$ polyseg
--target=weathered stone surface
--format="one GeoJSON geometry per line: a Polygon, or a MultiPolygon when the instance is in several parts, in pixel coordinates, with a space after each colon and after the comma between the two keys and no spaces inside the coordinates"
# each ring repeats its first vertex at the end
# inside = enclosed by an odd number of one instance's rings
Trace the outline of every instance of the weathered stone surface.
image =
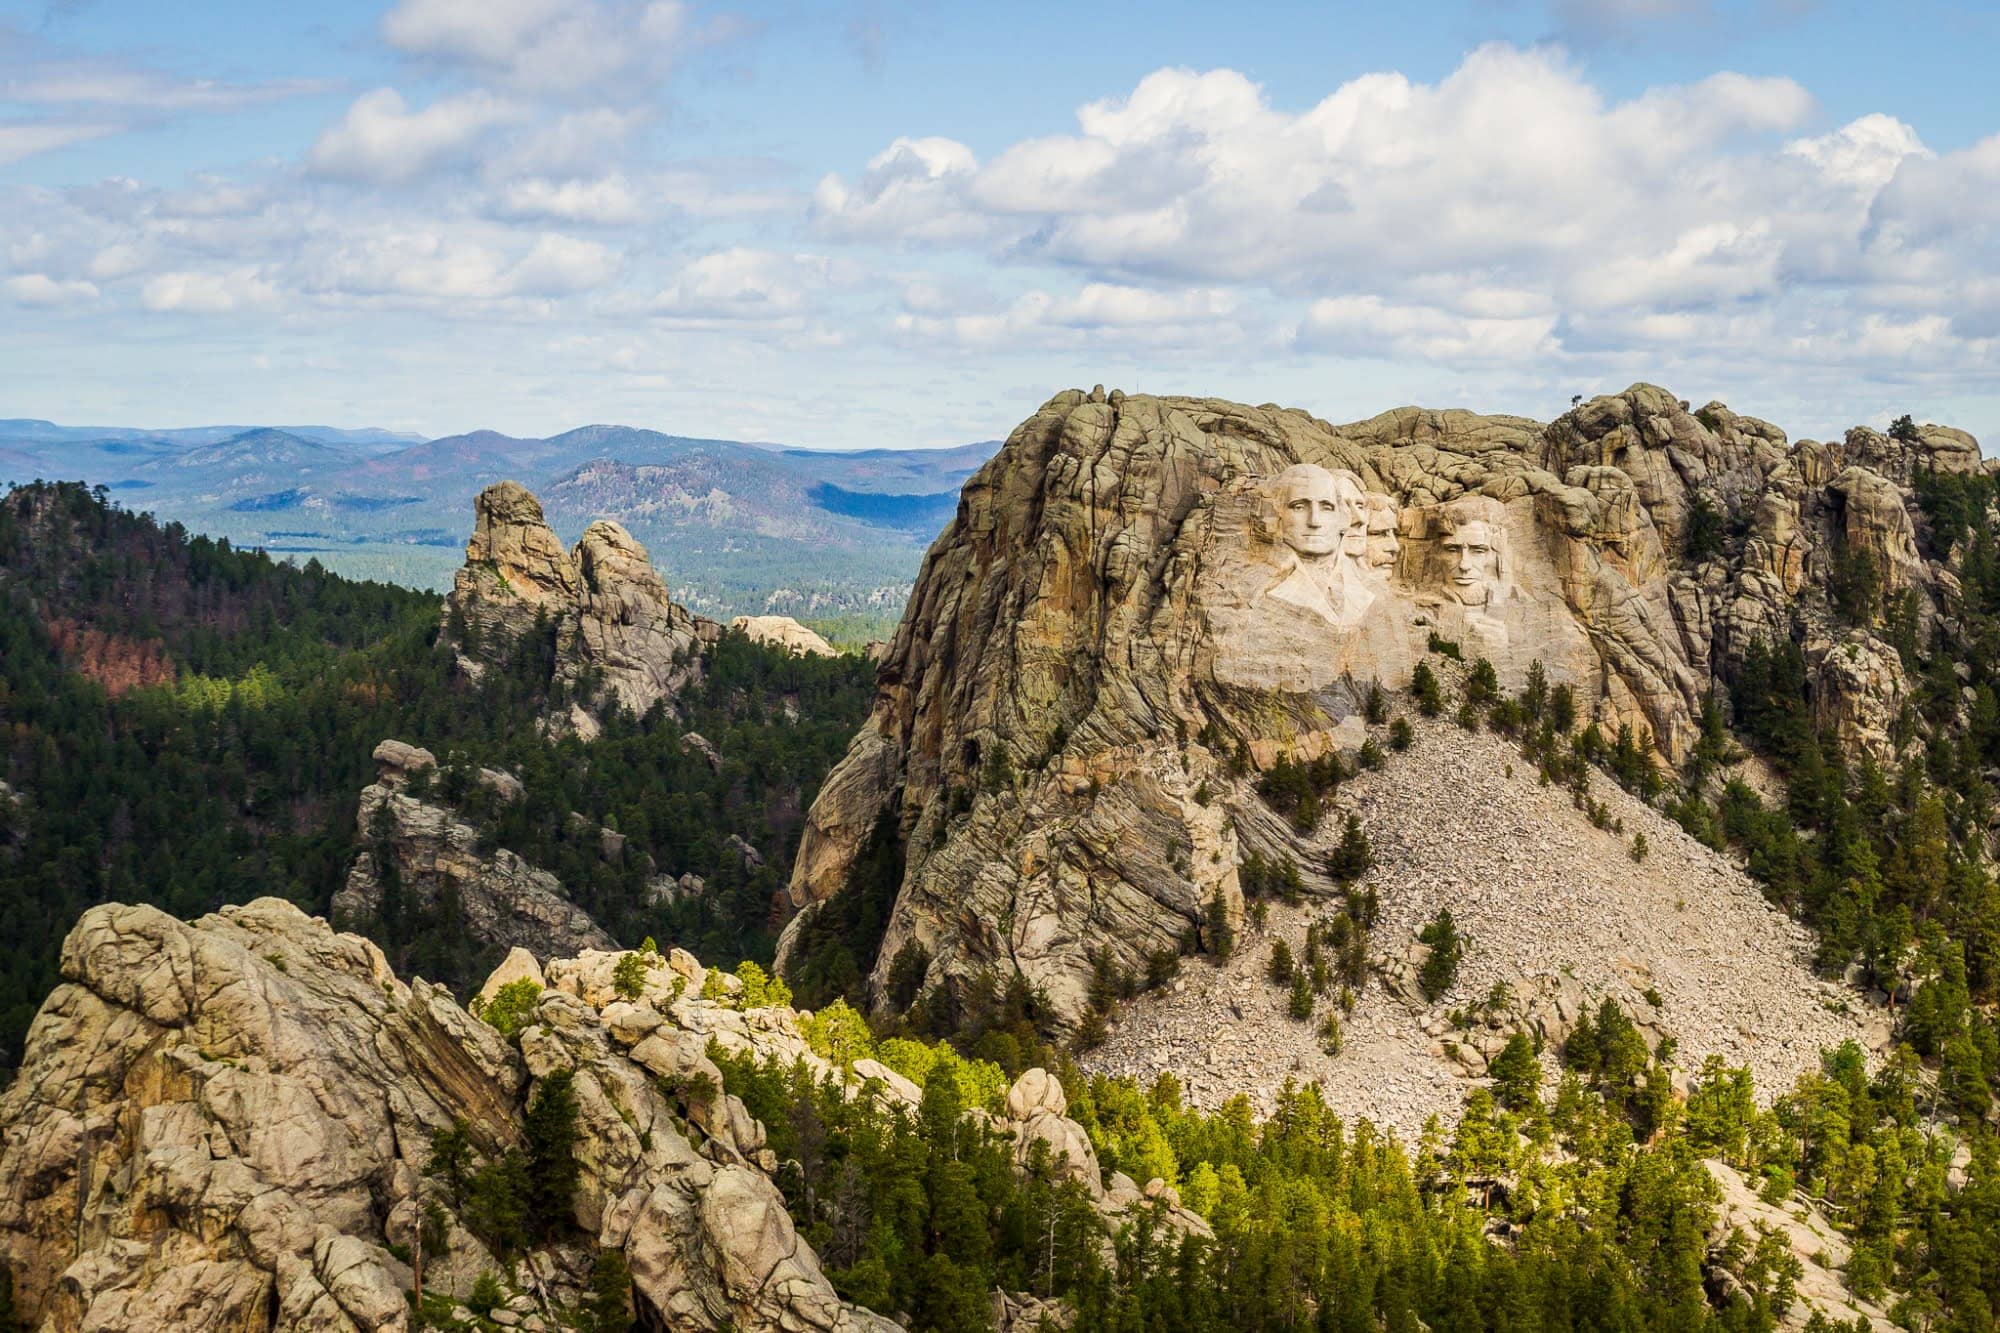
{"type": "Polygon", "coordinates": [[[613,949],[617,943],[568,897],[556,877],[503,847],[482,851],[479,830],[438,799],[411,796],[400,781],[384,781],[363,789],[357,811],[358,854],[332,904],[335,920],[348,923],[370,920],[381,906],[383,857],[393,861],[402,891],[413,903],[429,905],[448,889],[457,895],[466,932],[477,942],[524,950],[536,958],[551,958],[589,949],[613,949]]]}
{"type": "Polygon", "coordinates": [[[504,986],[523,980],[530,981],[539,988],[547,986],[542,970],[534,954],[525,948],[516,946],[511,948],[499,966],[488,976],[475,997],[475,1007],[490,1002],[504,986]]]}
{"type": "Polygon", "coordinates": [[[484,489],[475,503],[475,529],[467,545],[466,565],[458,582],[492,580],[505,599],[532,607],[560,607],[574,600],[577,592],[576,571],[545,520],[538,499],[520,484],[506,480],[484,489]]]}
{"type": "Polygon", "coordinates": [[[837,656],[839,652],[819,634],[787,616],[761,615],[757,616],[738,616],[731,620],[729,629],[745,633],[752,641],[784,648],[798,655],[837,656]]]}
{"type": "Polygon", "coordinates": [[[502,1041],[433,988],[397,982],[372,943],[338,934],[281,900],[263,899],[185,925],[149,907],[104,906],[87,912],[63,947],[62,984],[32,1026],[19,1076],[0,1101],[0,1245],[24,1312],[53,1329],[243,1328],[400,1329],[409,1270],[389,1253],[379,1211],[409,1197],[423,1164],[428,1131],[463,1115],[486,1147],[510,1143],[524,1072],[502,1041]]]}
{"type": "Polygon", "coordinates": [[[657,702],[670,699],[685,683],[699,675],[699,636],[692,615],[671,600],[664,580],[651,565],[645,548],[618,523],[602,519],[587,526],[573,554],[582,593],[576,616],[576,661],[559,666],[573,681],[585,668],[602,677],[608,700],[636,715],[643,714],[657,702]]]}
{"type": "MultiPolygon", "coordinates": [[[[520,1256],[506,1305],[491,1318],[502,1327],[556,1328],[585,1291],[594,1246],[622,1250],[632,1274],[635,1315],[646,1329],[890,1333],[901,1325],[841,1300],[789,1216],[763,1126],[722,1084],[708,1044],[806,1069],[852,1096],[884,1095],[914,1108],[916,1085],[869,1060],[843,1071],[811,1052],[794,1010],[699,998],[700,963],[679,949],[652,964],[638,998],[618,996],[611,977],[623,953],[593,952],[555,962],[517,1050],[434,987],[397,981],[374,946],[269,898],[185,925],[151,908],[99,907],[87,912],[64,946],[63,978],[32,1027],[19,1077],[0,1099],[0,1253],[30,1326],[67,1332],[138,1333],[163,1328],[352,1332],[405,1329],[413,1270],[395,1256],[415,1244],[424,1208],[443,1206],[450,1245],[425,1261],[425,1290],[463,1299],[482,1272],[507,1272],[452,1213],[449,1192],[425,1175],[432,1133],[463,1121],[481,1158],[521,1145],[522,1117],[542,1081],[563,1070],[576,1100],[578,1182],[571,1239],[520,1256]]],[[[1163,1191],[1105,1190],[1082,1127],[1064,1118],[1061,1086],[1038,1069],[1020,1079],[1010,1098],[1025,1120],[967,1113],[1022,1146],[1047,1141],[1091,1191],[1110,1234],[1140,1214],[1182,1233],[1207,1234],[1206,1224],[1163,1191]]],[[[537,974],[533,960],[517,953],[488,983],[537,974]]]]}
{"type": "Polygon", "coordinates": [[[1914,530],[1903,489],[1883,476],[1859,465],[1845,468],[1827,487],[1828,494],[1839,501],[1842,511],[1842,538],[1847,549],[1867,552],[1881,578],[1884,592],[1891,596],[1929,581],[1929,572],[1917,548],[1914,530]]]}
{"type": "Polygon", "coordinates": [[[1818,685],[1812,700],[1815,725],[1833,733],[1849,753],[1891,757],[1895,753],[1890,732],[1910,690],[1899,653],[1864,630],[1850,629],[1836,638],[1809,637],[1805,646],[1807,663],[1818,685]]]}
{"type": "Polygon", "coordinates": [[[447,604],[444,627],[458,654],[459,668],[474,678],[508,657],[524,637],[541,632],[553,636],[555,682],[573,691],[588,681],[596,687],[591,698],[576,698],[550,725],[590,737],[597,733],[596,713],[614,705],[638,715],[673,696],[700,673],[701,647],[720,631],[712,622],[699,621],[671,599],[665,582],[651,564],[644,546],[614,520],[593,521],[572,550],[565,553],[533,495],[515,482],[501,482],[482,491],[475,503],[475,529],[447,604]]]}
{"type": "MultiPolygon", "coordinates": [[[[1720,1193],[1715,1229],[1710,1237],[1711,1283],[1743,1285],[1721,1262],[1732,1230],[1752,1241],[1766,1232],[1782,1237],[1802,1268],[1795,1282],[1797,1298],[1780,1319],[1779,1327],[1793,1333],[1805,1329],[1815,1313],[1846,1327],[1860,1319],[1872,1333],[1890,1333],[1898,1327],[1878,1304],[1858,1298],[1847,1286],[1841,1273],[1853,1250],[1845,1236],[1811,1204],[1796,1199],[1783,1208],[1765,1202],[1739,1172],[1723,1162],[1711,1159],[1704,1163],[1720,1193]]],[[[1733,1293],[1725,1290],[1716,1294],[1727,1297],[1733,1293]]]]}
{"type": "MultiPolygon", "coordinates": [[[[1241,911],[1236,866],[1248,850],[1307,861],[1311,848],[1228,792],[1234,755],[1259,768],[1360,745],[1359,706],[1370,684],[1401,689],[1434,635],[1492,662],[1503,688],[1519,688],[1533,664],[1574,691],[1585,717],[1678,760],[1694,744],[1701,705],[1754,641],[1795,635],[1841,648],[1809,655],[1813,708],[1855,748],[1885,751],[1902,689],[1889,659],[1855,644],[1835,613],[1827,584],[1842,551],[1868,550],[1892,592],[1914,592],[1926,621],[1948,574],[1922,556],[1905,480],[1941,455],[1964,460],[1955,436],[1910,445],[1858,431],[1841,444],[1789,443],[1778,428],[1712,403],[1693,414],[1668,391],[1644,384],[1582,404],[1553,423],[1406,408],[1338,428],[1299,411],[1198,399],[1064,392],[1042,407],[964,488],[957,518],[930,550],[903,623],[881,662],[876,708],[809,812],[789,891],[802,914],[839,891],[879,819],[889,819],[904,853],[903,877],[874,970],[878,986],[898,953],[919,946],[930,959],[926,985],[960,986],[986,969],[1021,972],[1071,1018],[1082,1013],[1095,954],[1139,974],[1148,956],[1241,911]]],[[[796,920],[780,946],[785,967],[800,935],[796,920]]]]}
{"type": "MultiPolygon", "coordinates": [[[[536,1079],[569,1069],[579,1109],[577,1226],[583,1238],[625,1251],[646,1327],[887,1333],[898,1325],[840,1300],[790,1223],[760,1126],[733,1096],[693,1105],[668,1100],[654,1074],[703,1072],[720,1087],[700,1026],[727,1026],[755,1049],[785,1033],[771,1053],[802,1049],[791,1010],[741,1013],[693,998],[618,1001],[603,1012],[560,988],[546,991],[519,1054],[435,987],[396,981],[375,946],[269,898],[185,925],[150,908],[100,907],[88,912],[65,944],[62,984],[33,1025],[19,1077],[0,1099],[0,1258],[15,1277],[17,1309],[46,1330],[143,1333],[165,1328],[352,1332],[405,1329],[412,1270],[390,1251],[413,1243],[421,1204],[449,1201],[424,1175],[431,1132],[464,1120],[481,1155],[515,1146],[536,1079]],[[634,1056],[663,1042],[679,1053],[650,1068],[629,1057],[616,1034],[649,1027],[634,1056]]],[[[566,1245],[527,1254],[503,1326],[551,1328],[588,1276],[589,1246],[566,1245]]],[[[427,1290],[464,1296],[481,1272],[504,1269],[451,1217],[449,1252],[426,1263],[427,1290]]]]}

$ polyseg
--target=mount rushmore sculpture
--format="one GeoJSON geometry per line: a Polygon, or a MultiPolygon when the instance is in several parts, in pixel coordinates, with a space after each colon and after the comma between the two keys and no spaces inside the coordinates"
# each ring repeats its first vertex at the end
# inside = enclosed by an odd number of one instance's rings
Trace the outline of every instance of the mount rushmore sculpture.
{"type": "Polygon", "coordinates": [[[1814,720],[1856,753],[1888,748],[1908,684],[1878,629],[1834,616],[1827,590],[1836,560],[1867,551],[1889,599],[1909,599],[1924,627],[1941,612],[1952,571],[1919,553],[1910,478],[1983,467],[1971,436],[1931,425],[1900,441],[1860,427],[1838,442],[1788,441],[1779,428],[1713,403],[1697,411],[1653,385],[1581,403],[1554,421],[1406,408],[1337,427],[1296,409],[1070,390],[1046,403],[965,486],[955,519],[933,546],[880,673],[876,709],[814,801],[794,865],[782,966],[811,949],[821,904],[850,891],[890,902],[881,942],[859,941],[878,993],[897,957],[924,962],[923,989],[1018,971],[1071,1019],[1082,1012],[1098,960],[1132,971],[1240,902],[1236,866],[1250,852],[1319,861],[1256,801],[1253,769],[1358,745],[1369,685],[1403,689],[1435,637],[1492,662],[1503,688],[1518,689],[1538,662],[1550,684],[1570,684],[1581,717],[1677,763],[1692,751],[1704,702],[1756,642],[1791,637],[1804,651],[1814,720]],[[1697,518],[1724,533],[1720,545],[1690,541],[1697,518]]]}
{"type": "Polygon", "coordinates": [[[1464,495],[1436,505],[1405,507],[1346,469],[1297,462],[1268,477],[1247,475],[1210,510],[1212,548],[1193,594],[1212,634],[1212,677],[1219,683],[1250,688],[1314,692],[1403,684],[1435,636],[1460,645],[1464,657],[1492,660],[1503,681],[1518,683],[1538,660],[1553,680],[1577,688],[1594,701],[1603,693],[1593,683],[1595,656],[1562,601],[1561,577],[1538,546],[1532,503],[1510,506],[1485,495],[1464,495]],[[1523,561],[1517,546],[1534,554],[1523,561]]]}

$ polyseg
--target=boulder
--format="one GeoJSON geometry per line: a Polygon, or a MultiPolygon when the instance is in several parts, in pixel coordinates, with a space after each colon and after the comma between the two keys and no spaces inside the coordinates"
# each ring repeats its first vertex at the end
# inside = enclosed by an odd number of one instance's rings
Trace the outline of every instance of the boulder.
{"type": "Polygon", "coordinates": [[[797,655],[838,656],[838,651],[820,635],[790,617],[774,615],[736,616],[729,624],[730,630],[741,632],[755,642],[785,649],[797,655]]]}
{"type": "Polygon", "coordinates": [[[435,768],[436,758],[429,750],[392,739],[386,739],[377,745],[372,754],[381,782],[400,782],[422,770],[435,768]]]}
{"type": "Polygon", "coordinates": [[[723,765],[723,757],[713,744],[698,732],[688,732],[681,737],[680,744],[683,749],[700,755],[713,771],[720,772],[723,765]]]}
{"type": "Polygon", "coordinates": [[[1067,1098],[1059,1080],[1042,1068],[1027,1069],[1010,1087],[1005,1100],[1008,1117],[1018,1120],[1026,1120],[1039,1112],[1063,1117],[1067,1110],[1067,1098]]]}
{"type": "Polygon", "coordinates": [[[502,987],[523,980],[532,981],[537,988],[545,988],[546,984],[541,968],[534,954],[519,946],[511,947],[501,963],[487,978],[477,993],[474,1003],[475,1008],[491,1002],[502,987]]]}
{"type": "Polygon", "coordinates": [[[851,1071],[860,1080],[879,1082],[888,1095],[913,1110],[921,1103],[922,1089],[911,1080],[873,1059],[855,1060],[851,1071]]]}

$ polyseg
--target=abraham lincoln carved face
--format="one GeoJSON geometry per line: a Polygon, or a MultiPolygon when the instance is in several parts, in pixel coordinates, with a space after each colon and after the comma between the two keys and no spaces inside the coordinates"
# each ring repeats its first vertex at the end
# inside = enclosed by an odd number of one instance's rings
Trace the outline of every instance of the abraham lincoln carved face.
{"type": "Polygon", "coordinates": [[[1512,573],[1505,530],[1491,511],[1496,505],[1474,501],[1448,506],[1442,515],[1443,529],[1439,545],[1443,560],[1444,587],[1448,595],[1467,607],[1479,608],[1510,596],[1512,573]]]}

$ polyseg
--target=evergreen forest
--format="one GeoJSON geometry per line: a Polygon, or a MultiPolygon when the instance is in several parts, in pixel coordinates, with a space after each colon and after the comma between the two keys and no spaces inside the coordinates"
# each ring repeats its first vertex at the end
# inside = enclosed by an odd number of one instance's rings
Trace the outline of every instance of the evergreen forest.
{"type": "MultiPolygon", "coordinates": [[[[324,915],[356,854],[358,793],[376,777],[371,751],[388,737],[429,748],[449,767],[498,767],[521,778],[526,798],[501,811],[466,802],[493,841],[557,875],[570,895],[622,943],[658,935],[725,964],[772,958],[772,897],[782,891],[804,811],[868,709],[873,673],[859,657],[801,658],[729,635],[714,647],[703,682],[681,699],[684,715],[612,716],[586,759],[582,741],[546,741],[535,725],[548,706],[548,670],[529,641],[514,666],[469,685],[438,641],[444,602],[436,594],[334,576],[312,561],[299,568],[114,507],[103,493],[69,483],[19,487],[0,502],[0,955],[0,1068],[14,1064],[27,1023],[58,979],[60,942],[83,910],[102,901],[147,902],[189,919],[229,903],[275,894],[324,915]],[[703,876],[707,893],[647,907],[643,868],[703,876]],[[611,863],[574,834],[571,811],[625,835],[625,855],[611,863]],[[719,769],[680,744],[684,732],[699,731],[723,757],[719,769]],[[733,834],[762,855],[755,868],[728,843],[733,834]]],[[[392,915],[370,926],[399,972],[446,981],[466,995],[497,959],[439,916],[448,906],[392,915]]]]}

